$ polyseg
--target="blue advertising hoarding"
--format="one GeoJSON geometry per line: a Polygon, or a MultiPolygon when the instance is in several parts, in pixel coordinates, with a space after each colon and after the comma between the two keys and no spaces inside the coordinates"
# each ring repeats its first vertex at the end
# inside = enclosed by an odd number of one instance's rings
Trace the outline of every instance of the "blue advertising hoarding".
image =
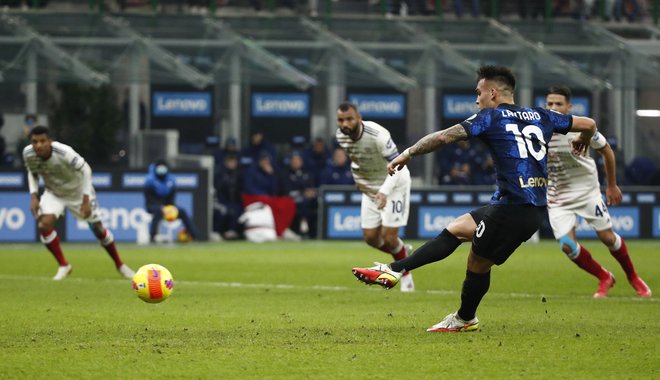
{"type": "Polygon", "coordinates": [[[20,188],[24,186],[25,174],[21,173],[0,173],[0,188],[20,188]]]}
{"type": "MultiPolygon", "coordinates": [[[[571,109],[571,114],[579,116],[590,116],[590,102],[588,97],[584,96],[572,96],[571,99],[572,108],[571,109]]],[[[546,96],[536,96],[534,103],[536,107],[546,108],[546,96]]]]}
{"type": "Polygon", "coordinates": [[[30,195],[26,192],[20,192],[2,193],[0,200],[0,241],[34,241],[36,234],[36,221],[30,211],[30,195]]]}
{"type": "MultiPolygon", "coordinates": [[[[136,241],[137,237],[137,232],[141,226],[148,226],[151,220],[151,215],[144,209],[145,203],[144,195],[136,192],[105,192],[97,194],[97,198],[100,206],[100,211],[101,220],[104,226],[112,231],[114,236],[117,241],[136,241]]],[[[66,241],[92,241],[96,240],[95,236],[91,232],[86,222],[77,220],[69,213],[66,214],[66,241]]],[[[177,193],[175,203],[180,207],[186,210],[191,218],[193,217],[192,194],[185,192],[177,193]]]]}
{"type": "Polygon", "coordinates": [[[454,220],[460,216],[472,210],[475,207],[441,207],[437,206],[433,207],[428,207],[420,207],[417,215],[418,229],[418,236],[421,238],[432,238],[436,236],[454,220]]]}
{"type": "Polygon", "coordinates": [[[476,95],[452,95],[448,94],[443,97],[443,117],[447,119],[466,119],[479,111],[479,110],[476,104],[476,95]]]}
{"type": "Polygon", "coordinates": [[[404,119],[405,117],[406,105],[405,96],[401,94],[390,94],[386,95],[378,94],[353,93],[348,95],[348,100],[357,106],[360,113],[365,119],[404,119]]]}
{"type": "Polygon", "coordinates": [[[252,117],[302,118],[307,118],[310,114],[310,98],[308,93],[274,93],[256,92],[252,94],[252,117]]]}
{"type": "Polygon", "coordinates": [[[361,238],[362,234],[360,212],[360,206],[330,206],[327,213],[328,221],[328,227],[327,234],[329,238],[361,238]]]}
{"type": "MultiPolygon", "coordinates": [[[[608,211],[612,220],[612,227],[621,237],[635,238],[640,237],[640,222],[639,207],[610,207],[608,211]]],[[[597,236],[595,231],[583,218],[579,217],[578,218],[575,231],[578,238],[594,238],[597,236]]]]}
{"type": "Polygon", "coordinates": [[[660,207],[655,207],[654,206],[653,211],[652,236],[655,238],[660,238],[660,207]]]}
{"type": "Polygon", "coordinates": [[[207,117],[211,115],[213,106],[210,92],[203,91],[197,92],[177,92],[153,91],[153,115],[160,117],[207,117]]]}

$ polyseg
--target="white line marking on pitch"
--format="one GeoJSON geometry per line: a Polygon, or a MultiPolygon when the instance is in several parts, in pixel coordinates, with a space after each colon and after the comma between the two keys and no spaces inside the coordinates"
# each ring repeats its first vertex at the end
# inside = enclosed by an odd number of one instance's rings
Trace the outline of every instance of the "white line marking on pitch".
{"type": "MultiPolygon", "coordinates": [[[[207,281],[181,280],[175,280],[175,284],[194,285],[203,285],[230,288],[276,289],[289,290],[310,290],[333,291],[339,292],[344,291],[350,291],[363,290],[365,289],[358,286],[357,288],[342,286],[318,285],[304,286],[306,285],[280,284],[250,283],[207,281]]],[[[494,296],[518,298],[542,298],[561,299],[565,298],[592,299],[590,295],[564,295],[521,293],[499,293],[495,292],[488,295],[494,296]]],[[[125,279],[93,278],[68,277],[63,281],[70,282],[125,282],[125,279]]],[[[0,279],[5,280],[39,280],[52,282],[52,278],[41,276],[9,275],[0,275],[0,279]]],[[[453,290],[434,290],[430,289],[417,292],[420,293],[446,295],[457,295],[461,292],[453,290]]],[[[644,298],[628,296],[615,296],[609,298],[616,299],[621,299],[648,302],[658,302],[660,299],[656,298],[644,298]]],[[[377,287],[370,287],[365,290],[370,291],[385,291],[377,287]]],[[[398,292],[394,288],[392,292],[398,292]]]]}

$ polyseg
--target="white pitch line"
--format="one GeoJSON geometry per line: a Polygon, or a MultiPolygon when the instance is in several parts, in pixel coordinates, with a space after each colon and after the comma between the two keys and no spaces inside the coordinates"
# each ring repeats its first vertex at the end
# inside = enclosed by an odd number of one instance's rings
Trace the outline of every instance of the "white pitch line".
{"type": "MultiPolygon", "coordinates": [[[[348,291],[364,290],[364,287],[354,287],[323,285],[314,285],[308,286],[304,285],[282,284],[252,283],[208,281],[184,280],[175,280],[175,284],[196,285],[200,285],[229,288],[275,289],[288,290],[315,290],[341,292],[348,291]]],[[[521,298],[572,299],[592,299],[591,295],[567,295],[524,293],[501,293],[495,292],[487,294],[490,296],[521,298]]],[[[40,276],[14,275],[0,275],[0,280],[18,280],[22,281],[29,280],[31,281],[36,280],[52,282],[52,277],[40,276]]],[[[125,279],[92,278],[69,277],[62,281],[71,282],[125,282],[125,279]]],[[[642,302],[656,302],[660,301],[658,298],[643,298],[631,296],[615,296],[611,299],[639,301],[642,302]]],[[[460,291],[450,290],[438,290],[428,289],[417,293],[444,295],[459,295],[460,291]]],[[[386,291],[376,286],[365,289],[369,291],[386,291]]],[[[395,288],[391,292],[398,292],[395,288]]]]}

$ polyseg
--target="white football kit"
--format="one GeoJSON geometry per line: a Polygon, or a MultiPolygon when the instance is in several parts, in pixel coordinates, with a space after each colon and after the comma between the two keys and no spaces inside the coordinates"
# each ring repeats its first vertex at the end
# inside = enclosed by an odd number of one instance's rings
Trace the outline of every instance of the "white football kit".
{"type": "Polygon", "coordinates": [[[53,141],[51,145],[53,154],[46,160],[39,158],[31,145],[26,146],[23,151],[23,158],[28,174],[29,193],[38,193],[38,176],[43,179],[45,190],[41,197],[39,205],[41,215],[53,214],[57,217],[62,216],[66,207],[78,219],[93,223],[100,221],[98,206],[91,178],[91,169],[84,159],[68,145],[53,141]],[[83,194],[88,194],[92,211],[88,218],[84,218],[80,213],[83,198],[83,194]]]}
{"type": "MultiPolygon", "coordinates": [[[[571,143],[580,133],[572,132],[565,135],[554,134],[549,144],[549,150],[547,163],[548,171],[548,189],[547,193],[549,218],[554,235],[557,240],[572,230],[576,224],[578,214],[583,218],[599,232],[612,227],[611,219],[601,194],[595,162],[590,156],[573,155],[571,143]]],[[[597,131],[590,143],[591,148],[598,149],[604,148],[607,144],[605,137],[597,131]]]]}
{"type": "Polygon", "coordinates": [[[363,121],[362,135],[355,141],[345,135],[338,129],[336,133],[337,142],[347,153],[351,160],[351,170],[357,188],[362,192],[361,211],[361,225],[363,229],[376,228],[380,226],[391,227],[398,227],[405,226],[408,220],[411,182],[410,173],[406,166],[391,177],[387,172],[387,164],[399,154],[397,147],[391,138],[389,131],[375,122],[363,121]],[[386,206],[382,209],[377,208],[375,197],[378,192],[387,196],[386,206]]]}

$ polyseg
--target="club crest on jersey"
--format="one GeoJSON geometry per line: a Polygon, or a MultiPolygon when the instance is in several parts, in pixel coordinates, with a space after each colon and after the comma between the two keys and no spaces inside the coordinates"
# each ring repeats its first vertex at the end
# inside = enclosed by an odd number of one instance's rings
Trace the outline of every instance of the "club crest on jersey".
{"type": "Polygon", "coordinates": [[[541,177],[530,177],[525,180],[524,180],[522,176],[519,176],[519,181],[521,188],[547,187],[547,178],[541,177]]]}

